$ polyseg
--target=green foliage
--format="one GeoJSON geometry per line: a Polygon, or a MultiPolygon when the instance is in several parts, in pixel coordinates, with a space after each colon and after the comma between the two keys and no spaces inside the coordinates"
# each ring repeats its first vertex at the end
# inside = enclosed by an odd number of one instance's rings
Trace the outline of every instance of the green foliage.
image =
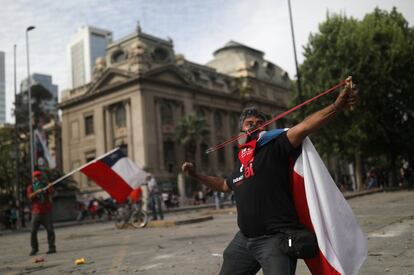
{"type": "Polygon", "coordinates": [[[16,167],[14,159],[15,159],[14,129],[11,127],[2,127],[0,130],[0,161],[0,178],[0,190],[7,194],[11,194],[13,190],[13,187],[15,184],[16,167]]]}
{"type": "MultiPolygon", "coordinates": [[[[33,85],[31,89],[32,102],[33,126],[34,129],[50,121],[52,116],[49,112],[42,107],[43,102],[51,99],[52,97],[51,93],[41,85],[33,85]]],[[[28,108],[28,95],[27,91],[21,93],[17,95],[15,110],[15,116],[21,133],[28,133],[28,119],[29,115],[28,108]]]]}
{"type": "Polygon", "coordinates": [[[200,118],[189,115],[182,118],[177,126],[175,130],[175,137],[178,144],[183,145],[185,152],[185,156],[186,160],[194,161],[196,153],[197,147],[197,143],[201,138],[209,133],[207,121],[203,118],[200,118]]]}
{"type": "MultiPolygon", "coordinates": [[[[24,193],[25,188],[31,181],[30,169],[29,138],[29,125],[28,104],[27,91],[17,95],[14,113],[17,124],[17,136],[14,127],[5,127],[0,129],[0,192],[12,195],[17,180],[22,193],[24,193]],[[16,147],[15,142],[17,142],[18,150],[18,179],[16,179],[16,166],[15,153],[16,147]]],[[[42,124],[49,122],[52,117],[42,106],[43,102],[52,98],[51,93],[41,85],[32,85],[32,97],[33,129],[39,128],[42,124]]]]}
{"type": "MultiPolygon", "coordinates": [[[[300,68],[305,99],[313,97],[317,93],[326,90],[350,75],[358,86],[359,94],[359,102],[355,109],[339,115],[329,126],[324,128],[313,138],[324,153],[339,153],[344,157],[350,157],[357,153],[361,153],[366,157],[380,157],[387,155],[394,160],[403,157],[408,157],[414,153],[410,138],[414,133],[414,53],[414,31],[403,17],[395,8],[389,12],[376,8],[374,12],[366,15],[361,21],[341,15],[328,15],[327,19],[319,27],[319,32],[310,36],[308,44],[304,48],[305,61],[300,68]]],[[[309,114],[333,102],[337,94],[335,92],[308,106],[305,111],[309,114]]]]}

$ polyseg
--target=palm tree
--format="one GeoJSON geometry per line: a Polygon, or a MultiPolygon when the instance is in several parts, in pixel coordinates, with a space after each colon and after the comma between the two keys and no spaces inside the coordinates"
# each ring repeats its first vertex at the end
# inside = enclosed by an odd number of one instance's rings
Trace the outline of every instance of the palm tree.
{"type": "MultiPolygon", "coordinates": [[[[175,129],[175,136],[177,143],[183,146],[184,150],[185,160],[190,161],[194,163],[196,158],[197,146],[198,141],[205,135],[209,134],[208,125],[205,119],[189,115],[182,118],[175,129]]],[[[194,191],[198,191],[201,185],[194,180],[190,178],[184,179],[183,175],[179,172],[178,179],[178,187],[180,195],[181,205],[184,201],[184,194],[191,196],[194,191]]]]}
{"type": "Polygon", "coordinates": [[[192,116],[193,115],[183,116],[179,122],[175,130],[175,136],[177,143],[183,146],[185,155],[185,160],[194,162],[196,157],[197,148],[197,144],[200,139],[204,136],[209,134],[208,124],[204,118],[200,118],[192,116]]]}

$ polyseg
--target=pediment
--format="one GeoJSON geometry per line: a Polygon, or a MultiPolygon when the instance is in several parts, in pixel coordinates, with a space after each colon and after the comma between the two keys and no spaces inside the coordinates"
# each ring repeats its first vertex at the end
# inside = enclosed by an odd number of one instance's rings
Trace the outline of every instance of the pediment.
{"type": "Polygon", "coordinates": [[[88,92],[89,93],[94,93],[100,90],[109,88],[125,82],[131,79],[132,75],[127,72],[126,72],[119,70],[110,68],[100,77],[97,80],[91,87],[88,92]]]}
{"type": "Polygon", "coordinates": [[[144,77],[155,81],[160,81],[165,82],[182,85],[188,86],[192,84],[190,82],[187,78],[181,71],[174,66],[165,66],[167,67],[158,68],[151,71],[145,74],[144,77]]]}

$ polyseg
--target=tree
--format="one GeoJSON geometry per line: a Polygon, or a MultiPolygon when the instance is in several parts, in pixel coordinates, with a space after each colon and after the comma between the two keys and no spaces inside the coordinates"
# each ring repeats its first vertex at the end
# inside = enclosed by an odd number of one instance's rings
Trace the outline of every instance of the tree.
{"type": "Polygon", "coordinates": [[[15,159],[14,131],[13,127],[2,127],[0,130],[0,161],[0,179],[0,193],[6,194],[8,196],[13,196],[15,193],[15,188],[16,184],[15,180],[16,172],[16,168],[15,161],[10,161],[15,159]]]}
{"type": "MultiPolygon", "coordinates": [[[[27,151],[20,155],[21,158],[26,157],[30,159],[29,148],[29,123],[28,100],[28,91],[22,91],[21,93],[17,94],[14,113],[17,126],[17,137],[19,145],[26,144],[28,146],[19,146],[23,149],[27,151]]],[[[31,91],[32,101],[32,125],[33,129],[38,129],[51,120],[54,116],[44,106],[44,102],[52,98],[52,94],[40,84],[32,85],[31,91]]],[[[20,159],[19,163],[20,163],[23,174],[27,174],[27,180],[31,181],[31,176],[28,175],[30,170],[30,160],[24,159],[20,159]]]]}
{"type": "MultiPolygon", "coordinates": [[[[360,157],[375,159],[387,158],[393,177],[393,183],[396,183],[397,161],[402,158],[408,158],[414,154],[410,139],[414,133],[414,77],[414,31],[403,17],[395,8],[389,12],[376,8],[374,12],[366,15],[361,21],[341,15],[328,15],[326,21],[319,25],[319,32],[310,36],[308,44],[304,48],[305,61],[300,67],[304,90],[304,96],[308,98],[313,97],[315,93],[331,87],[351,74],[360,91],[360,99],[358,105],[353,111],[344,113],[337,117],[335,122],[322,129],[314,139],[321,151],[328,154],[336,154],[345,159],[353,159],[358,164],[360,157]]],[[[308,107],[305,111],[309,114],[333,101],[336,94],[321,99],[308,107]]]]}
{"type": "MultiPolygon", "coordinates": [[[[208,125],[205,119],[192,116],[188,115],[183,117],[179,122],[175,130],[175,138],[178,144],[182,145],[184,148],[184,152],[185,160],[195,163],[196,156],[197,150],[197,144],[200,139],[204,136],[209,134],[208,125]]],[[[194,191],[198,191],[200,187],[200,184],[192,178],[187,178],[186,182],[190,183],[184,186],[180,186],[180,180],[178,180],[179,184],[181,199],[183,199],[183,194],[185,188],[187,195],[191,195],[194,191]]],[[[183,179],[181,174],[179,178],[183,179]]]]}
{"type": "MultiPolygon", "coordinates": [[[[14,127],[6,127],[0,128],[0,193],[5,194],[8,199],[15,200],[24,201],[26,187],[31,181],[30,169],[29,138],[29,123],[27,90],[17,95],[14,113],[17,126],[17,134],[14,127]],[[18,160],[19,166],[16,169],[16,157],[18,160]],[[16,156],[16,145],[17,143],[18,152],[16,156]],[[16,177],[16,171],[18,174],[18,180],[16,177]]],[[[32,85],[32,102],[33,122],[34,128],[40,127],[43,123],[47,123],[52,116],[43,106],[43,102],[52,98],[51,93],[41,85],[32,85]]]]}
{"type": "MultiPolygon", "coordinates": [[[[45,88],[42,85],[38,84],[32,86],[31,90],[32,102],[32,117],[33,129],[38,128],[44,124],[49,122],[52,118],[52,114],[48,110],[43,107],[43,103],[48,100],[52,99],[52,94],[45,88]]],[[[15,114],[16,120],[19,126],[19,130],[23,133],[27,133],[29,124],[28,123],[28,116],[29,118],[28,109],[28,91],[23,91],[17,95],[16,103],[15,108],[15,114]]]]}
{"type": "Polygon", "coordinates": [[[184,147],[185,159],[189,161],[193,161],[194,162],[196,158],[197,146],[198,141],[204,136],[209,134],[208,126],[204,118],[198,118],[190,115],[182,118],[177,126],[175,132],[176,142],[184,147]]]}

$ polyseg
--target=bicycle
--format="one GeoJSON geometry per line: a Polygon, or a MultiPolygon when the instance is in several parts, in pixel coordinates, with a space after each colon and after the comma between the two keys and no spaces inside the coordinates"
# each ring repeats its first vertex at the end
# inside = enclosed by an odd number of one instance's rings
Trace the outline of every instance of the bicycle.
{"type": "Polygon", "coordinates": [[[127,225],[131,225],[136,228],[141,228],[145,227],[148,223],[148,216],[146,212],[142,208],[142,203],[131,205],[130,203],[126,203],[118,208],[116,213],[115,224],[116,228],[121,229],[127,226],[127,225]]]}

